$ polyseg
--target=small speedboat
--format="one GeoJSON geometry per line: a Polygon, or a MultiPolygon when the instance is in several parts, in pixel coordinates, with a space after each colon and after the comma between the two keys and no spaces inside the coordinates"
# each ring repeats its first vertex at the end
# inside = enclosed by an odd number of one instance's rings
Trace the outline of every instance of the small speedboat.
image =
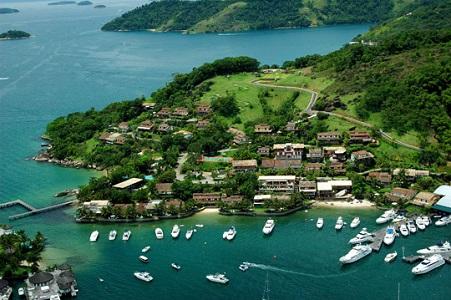
{"type": "Polygon", "coordinates": [[[196,224],[195,226],[199,228],[203,228],[205,226],[202,224],[196,224]]]}
{"type": "Polygon", "coordinates": [[[423,230],[422,231],[426,229],[426,226],[424,222],[422,217],[417,217],[415,221],[415,224],[419,230],[423,230]]]}
{"type": "Polygon", "coordinates": [[[240,265],[239,268],[240,270],[244,272],[248,270],[249,269],[249,265],[248,264],[244,264],[244,263],[240,265]]]}
{"type": "Polygon", "coordinates": [[[413,221],[409,221],[407,225],[408,228],[410,233],[416,233],[417,231],[417,229],[414,222],[413,221]]]}
{"type": "Polygon", "coordinates": [[[359,217],[355,217],[352,221],[350,225],[350,228],[354,228],[358,227],[360,223],[360,219],[359,217]]]}
{"type": "Polygon", "coordinates": [[[178,271],[181,270],[181,266],[175,263],[171,263],[171,267],[176,270],[178,271]]]}
{"type": "Polygon", "coordinates": [[[176,224],[175,224],[172,229],[171,234],[172,238],[176,239],[176,237],[177,239],[180,233],[180,227],[176,224]]]}
{"type": "Polygon", "coordinates": [[[402,224],[401,225],[399,229],[401,234],[401,235],[405,237],[409,236],[410,232],[408,229],[406,224],[404,223],[402,224]]]}
{"type": "Polygon", "coordinates": [[[397,256],[398,255],[396,251],[395,252],[389,253],[385,256],[384,261],[387,263],[389,263],[395,260],[397,256]]]}
{"type": "Polygon", "coordinates": [[[115,240],[117,235],[117,231],[115,230],[111,230],[109,233],[109,240],[111,241],[115,240]]]}
{"type": "Polygon", "coordinates": [[[25,295],[25,291],[23,287],[22,287],[18,289],[18,295],[20,296],[24,296],[25,295]]]}
{"type": "Polygon", "coordinates": [[[96,242],[99,236],[99,231],[96,230],[92,232],[89,239],[91,243],[92,242],[96,242]]]}
{"type": "Polygon", "coordinates": [[[122,239],[124,241],[128,241],[130,239],[131,235],[131,231],[129,229],[127,232],[126,230],[123,234],[122,239]]]}
{"type": "Polygon", "coordinates": [[[271,234],[275,226],[275,223],[273,219],[268,219],[265,224],[262,230],[265,235],[267,235],[271,234]]]}
{"type": "Polygon", "coordinates": [[[427,228],[430,224],[431,222],[431,221],[429,217],[427,216],[422,216],[423,223],[424,223],[427,228]]]}
{"type": "Polygon", "coordinates": [[[160,228],[156,228],[155,231],[156,238],[159,239],[159,240],[164,238],[164,234],[162,229],[160,228]]]}
{"type": "Polygon", "coordinates": [[[210,274],[206,276],[206,279],[210,281],[215,283],[226,284],[230,281],[229,280],[225,275],[226,274],[215,273],[217,274],[210,274]]]}
{"type": "Polygon", "coordinates": [[[368,255],[372,253],[372,248],[368,245],[356,245],[344,256],[342,256],[339,260],[341,263],[346,264],[352,263],[359,260],[368,255]]]}
{"type": "Polygon", "coordinates": [[[320,218],[317,219],[316,226],[318,229],[322,229],[324,225],[324,219],[320,217],[320,218]]]}
{"type": "Polygon", "coordinates": [[[149,258],[143,255],[141,255],[140,257],[139,255],[139,260],[144,263],[148,263],[149,262],[149,258]]]}
{"type": "Polygon", "coordinates": [[[384,212],[380,217],[376,219],[376,223],[379,224],[383,224],[388,222],[389,221],[393,220],[396,216],[396,212],[392,209],[389,210],[384,212]]]}
{"type": "Polygon", "coordinates": [[[341,230],[343,228],[344,224],[343,218],[341,216],[337,219],[335,227],[336,230],[341,230]]]}
{"type": "Polygon", "coordinates": [[[236,231],[235,227],[233,226],[231,227],[230,227],[228,231],[224,232],[223,237],[223,239],[227,239],[229,241],[233,240],[235,237],[237,232],[236,231]]]}
{"type": "Polygon", "coordinates": [[[138,279],[146,282],[149,282],[153,280],[153,277],[147,272],[134,272],[134,276],[138,279]]]}
{"type": "Polygon", "coordinates": [[[396,236],[396,232],[393,226],[388,226],[386,230],[386,232],[383,240],[384,244],[388,246],[392,244],[393,244],[394,241],[396,236]]]}
{"type": "Polygon", "coordinates": [[[426,274],[427,273],[445,264],[445,260],[443,258],[440,254],[435,254],[425,259],[419,264],[412,269],[412,273],[416,275],[426,274]]]}
{"type": "Polygon", "coordinates": [[[423,249],[418,250],[417,253],[423,255],[443,254],[451,254],[451,244],[447,241],[443,242],[441,242],[436,245],[431,246],[423,249]]]}
{"type": "Polygon", "coordinates": [[[188,229],[185,235],[185,236],[187,240],[191,239],[192,236],[194,231],[191,229],[189,231],[188,229]]]}
{"type": "Polygon", "coordinates": [[[142,253],[144,253],[148,252],[151,248],[150,246],[147,246],[142,249],[142,253]]]}
{"type": "Polygon", "coordinates": [[[449,217],[443,217],[436,221],[435,224],[436,226],[440,227],[445,226],[450,223],[451,223],[451,216],[449,217]]]}

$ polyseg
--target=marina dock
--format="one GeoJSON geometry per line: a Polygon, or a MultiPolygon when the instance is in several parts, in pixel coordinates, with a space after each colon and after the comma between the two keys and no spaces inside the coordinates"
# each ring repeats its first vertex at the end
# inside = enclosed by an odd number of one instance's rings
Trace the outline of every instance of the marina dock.
{"type": "Polygon", "coordinates": [[[42,208],[36,208],[32,206],[24,201],[19,199],[15,200],[0,204],[0,209],[8,208],[10,207],[17,206],[15,205],[21,206],[27,210],[27,212],[22,213],[10,216],[9,215],[9,220],[13,221],[19,219],[33,215],[43,213],[50,211],[68,206],[73,204],[77,200],[72,200],[42,208]]]}
{"type": "Polygon", "coordinates": [[[383,228],[375,232],[373,232],[374,236],[374,240],[373,242],[369,244],[373,251],[379,252],[383,242],[386,230],[386,228],[383,228]]]}

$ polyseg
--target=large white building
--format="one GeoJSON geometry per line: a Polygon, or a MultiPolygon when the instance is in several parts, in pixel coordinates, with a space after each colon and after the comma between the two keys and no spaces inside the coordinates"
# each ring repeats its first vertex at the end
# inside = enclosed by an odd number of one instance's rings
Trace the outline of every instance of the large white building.
{"type": "Polygon", "coordinates": [[[273,150],[275,154],[275,158],[278,159],[288,159],[292,160],[297,159],[301,160],[303,155],[304,148],[305,148],[304,144],[296,144],[289,143],[285,144],[274,144],[273,146],[273,150]]]}
{"type": "Polygon", "coordinates": [[[258,180],[260,187],[260,191],[269,192],[283,192],[290,193],[294,191],[296,183],[296,176],[292,175],[288,175],[284,176],[259,176],[258,180]]]}

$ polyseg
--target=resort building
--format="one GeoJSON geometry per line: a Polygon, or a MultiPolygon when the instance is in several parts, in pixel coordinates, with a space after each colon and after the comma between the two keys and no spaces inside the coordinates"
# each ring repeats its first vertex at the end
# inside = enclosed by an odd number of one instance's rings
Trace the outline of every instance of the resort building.
{"type": "Polygon", "coordinates": [[[307,163],[306,165],[305,163],[304,169],[305,171],[310,172],[320,171],[323,165],[324,164],[318,163],[307,163]]]}
{"type": "Polygon", "coordinates": [[[352,181],[347,179],[343,180],[339,180],[317,181],[317,194],[320,199],[345,199],[350,197],[352,195],[348,194],[352,191],[352,181]]]}
{"type": "Polygon", "coordinates": [[[434,193],[440,196],[440,198],[437,203],[432,207],[435,209],[443,212],[450,213],[451,213],[451,186],[447,185],[442,185],[435,190],[434,193]]]}
{"type": "Polygon", "coordinates": [[[264,124],[256,124],[254,128],[254,133],[259,134],[268,134],[272,133],[272,129],[270,125],[264,124]]]}
{"type": "Polygon", "coordinates": [[[247,143],[247,137],[245,133],[237,129],[233,128],[229,128],[228,131],[230,133],[234,136],[233,141],[233,143],[237,145],[241,145],[245,143],[247,143]]]}
{"type": "Polygon", "coordinates": [[[324,158],[323,148],[310,148],[306,156],[309,162],[322,162],[324,158]]]}
{"type": "Polygon", "coordinates": [[[397,188],[392,188],[394,189],[390,192],[385,194],[385,195],[390,201],[395,202],[405,202],[409,201],[413,199],[417,193],[415,190],[403,188],[397,188]]]}
{"type": "Polygon", "coordinates": [[[0,300],[6,300],[10,299],[10,298],[12,294],[12,289],[9,285],[9,283],[7,280],[1,279],[0,280],[0,300]]]}
{"type": "Polygon", "coordinates": [[[371,181],[371,180],[376,182],[385,186],[389,185],[391,183],[392,177],[390,173],[386,172],[371,172],[367,174],[366,180],[371,181]]]}
{"type": "Polygon", "coordinates": [[[114,185],[113,184],[113,188],[120,189],[127,189],[131,190],[136,189],[140,187],[144,184],[144,180],[140,178],[131,178],[121,182],[114,185]]]}
{"type": "Polygon", "coordinates": [[[129,130],[130,129],[129,126],[128,122],[122,122],[118,124],[118,128],[120,132],[125,133],[127,133],[129,130]]]}
{"type": "Polygon", "coordinates": [[[149,102],[143,102],[142,105],[145,110],[153,110],[155,108],[156,104],[157,103],[149,102]]]}
{"type": "Polygon", "coordinates": [[[293,132],[297,131],[296,124],[295,122],[287,122],[286,126],[285,127],[285,131],[289,132],[293,132]]]}
{"type": "Polygon", "coordinates": [[[243,200],[243,196],[239,195],[232,195],[230,196],[226,196],[221,198],[221,201],[227,204],[232,204],[241,202],[243,200]]]}
{"type": "Polygon", "coordinates": [[[275,154],[275,159],[282,160],[302,160],[303,152],[304,148],[305,148],[304,144],[296,144],[288,143],[286,144],[274,144],[273,146],[273,150],[275,154]]]}
{"type": "Polygon", "coordinates": [[[219,201],[221,201],[221,199],[223,195],[220,193],[193,193],[193,199],[196,203],[208,206],[216,206],[219,201]]]}
{"type": "Polygon", "coordinates": [[[78,294],[77,283],[71,269],[66,263],[54,269],[56,270],[49,272],[37,272],[25,280],[26,286],[26,298],[30,300],[37,299],[46,299],[57,300],[64,295],[75,296],[78,294]]]}
{"type": "Polygon", "coordinates": [[[150,131],[152,130],[154,126],[152,122],[150,120],[146,120],[142,122],[138,125],[137,129],[141,131],[150,131]]]}
{"type": "Polygon", "coordinates": [[[434,205],[441,197],[441,196],[434,193],[426,192],[422,191],[417,194],[411,202],[413,204],[419,206],[426,207],[430,207],[434,205]]]}
{"type": "Polygon", "coordinates": [[[160,118],[166,118],[170,116],[171,114],[171,109],[167,107],[163,107],[161,110],[156,113],[157,117],[160,118]]]}
{"type": "Polygon", "coordinates": [[[189,110],[187,108],[183,107],[177,107],[172,114],[173,116],[180,117],[187,117],[189,114],[189,110]]]}
{"type": "Polygon", "coordinates": [[[249,160],[233,160],[232,162],[232,166],[235,172],[246,172],[255,171],[257,168],[257,160],[253,159],[249,160]]]}
{"type": "Polygon", "coordinates": [[[406,169],[403,169],[397,168],[393,170],[393,175],[397,176],[398,175],[402,173],[400,172],[404,172],[405,176],[410,180],[413,180],[419,177],[428,176],[430,175],[430,172],[427,170],[406,169]]]}
{"type": "Polygon", "coordinates": [[[301,160],[285,160],[267,159],[263,159],[261,164],[261,168],[264,169],[289,169],[289,168],[293,169],[297,169],[301,168],[302,165],[301,160]]]}
{"type": "Polygon", "coordinates": [[[92,201],[83,202],[82,205],[85,208],[91,211],[92,213],[97,214],[101,214],[103,209],[109,206],[110,205],[110,201],[108,200],[90,200],[92,201]]]}
{"type": "Polygon", "coordinates": [[[171,195],[172,193],[172,183],[157,183],[155,186],[155,188],[158,194],[163,195],[171,195]]]}
{"type": "Polygon", "coordinates": [[[374,142],[374,140],[370,135],[368,132],[361,131],[363,132],[357,131],[350,131],[349,134],[349,143],[352,144],[365,144],[374,142]]]}
{"type": "Polygon", "coordinates": [[[210,105],[206,104],[201,104],[199,105],[198,105],[196,109],[196,113],[199,115],[206,115],[210,113],[211,113],[211,109],[210,105]]]}
{"type": "Polygon", "coordinates": [[[175,135],[182,135],[185,139],[189,139],[193,137],[193,133],[189,132],[191,131],[184,130],[180,130],[172,134],[175,135]]]}
{"type": "Polygon", "coordinates": [[[336,161],[332,161],[330,164],[330,169],[337,175],[346,173],[346,168],[344,163],[342,162],[336,161]]]}
{"type": "Polygon", "coordinates": [[[296,176],[292,175],[287,175],[283,176],[259,176],[258,180],[260,188],[260,191],[269,192],[283,192],[290,193],[294,192],[296,180],[296,176]]]}
{"type": "Polygon", "coordinates": [[[271,152],[271,149],[272,148],[264,146],[266,147],[260,147],[257,149],[257,153],[261,155],[262,156],[270,156],[271,152]]]}
{"type": "Polygon", "coordinates": [[[305,196],[307,198],[314,199],[316,196],[317,189],[317,185],[315,181],[307,181],[301,180],[299,183],[299,192],[305,196]]]}
{"type": "Polygon", "coordinates": [[[102,133],[98,140],[100,140],[106,144],[113,145],[121,145],[125,144],[126,138],[120,133],[114,132],[116,133],[111,133],[105,132],[107,133],[102,133]]]}
{"type": "Polygon", "coordinates": [[[323,148],[324,157],[329,158],[335,159],[341,161],[346,161],[346,149],[345,147],[337,146],[329,146],[323,148]]]}
{"type": "Polygon", "coordinates": [[[352,152],[351,156],[351,160],[355,162],[356,163],[363,163],[367,165],[368,165],[374,162],[374,156],[372,153],[365,150],[358,150],[360,151],[356,151],[352,152]]]}
{"type": "Polygon", "coordinates": [[[173,128],[169,124],[165,123],[161,123],[158,127],[158,131],[163,133],[167,133],[171,131],[173,128]]]}
{"type": "Polygon", "coordinates": [[[342,139],[342,136],[340,132],[334,131],[332,132],[322,132],[317,134],[317,139],[319,143],[324,144],[340,144],[342,139]]]}
{"type": "Polygon", "coordinates": [[[255,206],[262,206],[266,203],[264,202],[267,201],[271,200],[271,195],[267,194],[258,194],[260,195],[255,195],[253,201],[254,199],[253,204],[255,206]]]}
{"type": "Polygon", "coordinates": [[[182,208],[184,204],[184,202],[178,199],[169,199],[171,200],[166,200],[164,203],[165,208],[168,209],[172,207],[174,207],[178,209],[182,208]]]}
{"type": "Polygon", "coordinates": [[[209,126],[209,121],[207,120],[199,120],[196,125],[196,127],[200,129],[205,128],[209,126]]]}

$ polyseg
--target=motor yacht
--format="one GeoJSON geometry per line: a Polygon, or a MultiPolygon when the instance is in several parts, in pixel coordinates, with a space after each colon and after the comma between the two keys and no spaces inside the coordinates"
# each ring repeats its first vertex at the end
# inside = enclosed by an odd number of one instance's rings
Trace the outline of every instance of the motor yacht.
{"type": "Polygon", "coordinates": [[[147,253],[151,248],[150,246],[145,246],[142,250],[141,252],[143,253],[147,253]]]}
{"type": "Polygon", "coordinates": [[[111,241],[115,240],[117,235],[117,231],[115,230],[111,230],[109,233],[109,240],[111,241]]]}
{"type": "Polygon", "coordinates": [[[90,236],[90,242],[96,242],[99,236],[99,231],[96,230],[92,232],[90,236]]]}
{"type": "Polygon", "coordinates": [[[264,234],[267,235],[271,234],[275,226],[275,223],[273,219],[268,219],[265,224],[262,231],[263,231],[264,234]]]}
{"type": "Polygon", "coordinates": [[[389,245],[393,244],[394,241],[396,236],[396,232],[393,226],[388,226],[386,230],[386,232],[383,240],[384,244],[388,246],[389,245]]]}
{"type": "Polygon", "coordinates": [[[350,225],[351,228],[355,228],[359,226],[360,222],[360,218],[359,217],[355,217],[352,221],[350,225]]]}
{"type": "Polygon", "coordinates": [[[406,220],[406,217],[402,215],[396,215],[394,219],[393,220],[394,223],[398,223],[406,220]]]}
{"type": "Polygon", "coordinates": [[[210,281],[215,283],[226,284],[230,281],[229,280],[225,275],[226,274],[215,273],[217,274],[210,274],[206,276],[206,279],[210,281]]]}
{"type": "Polygon", "coordinates": [[[162,229],[160,228],[156,228],[155,231],[156,238],[160,240],[164,238],[164,234],[162,229]]]}
{"type": "Polygon", "coordinates": [[[153,278],[148,272],[134,272],[134,276],[138,279],[146,282],[150,282],[154,279],[153,278]]]}
{"type": "Polygon", "coordinates": [[[384,261],[387,263],[389,263],[395,260],[397,256],[398,255],[396,251],[395,252],[389,253],[385,256],[384,261]]]}
{"type": "Polygon", "coordinates": [[[22,287],[18,289],[18,295],[20,296],[24,296],[25,294],[25,289],[22,287]]]}
{"type": "Polygon", "coordinates": [[[341,216],[339,217],[338,218],[336,222],[335,228],[336,230],[340,230],[342,229],[344,224],[343,219],[341,216]]]}
{"type": "Polygon", "coordinates": [[[409,230],[410,233],[416,233],[417,231],[417,229],[415,225],[414,221],[412,221],[410,220],[407,224],[407,226],[409,230]]]}
{"type": "Polygon", "coordinates": [[[127,232],[126,230],[123,234],[122,239],[124,241],[128,241],[130,239],[131,235],[131,231],[129,229],[127,232]]]}
{"type": "Polygon", "coordinates": [[[139,260],[144,263],[148,263],[149,262],[149,258],[143,255],[141,255],[140,257],[139,255],[139,260]]]}
{"type": "MultiPolygon", "coordinates": [[[[231,226],[229,230],[224,233],[226,233],[225,238],[226,239],[230,241],[234,239],[236,235],[236,230],[234,226],[231,226]]],[[[224,239],[224,234],[223,237],[224,239]]]]}
{"type": "Polygon", "coordinates": [[[194,231],[191,229],[189,231],[188,229],[185,235],[185,236],[187,240],[191,239],[192,236],[194,231]]]}
{"type": "Polygon", "coordinates": [[[443,254],[451,254],[451,244],[447,241],[443,242],[441,242],[435,245],[422,249],[418,250],[417,253],[423,255],[443,254]]]}
{"type": "Polygon", "coordinates": [[[431,222],[431,221],[429,217],[427,216],[422,216],[423,223],[424,223],[427,228],[430,224],[431,222]]]}
{"type": "Polygon", "coordinates": [[[399,229],[402,236],[406,237],[409,236],[410,232],[405,223],[401,224],[399,229]]]}
{"type": "Polygon", "coordinates": [[[451,216],[447,217],[443,217],[436,221],[435,224],[436,226],[440,227],[445,226],[450,223],[451,223],[451,216]]]}
{"type": "Polygon", "coordinates": [[[376,219],[376,223],[379,224],[383,224],[388,222],[392,220],[396,217],[396,212],[392,209],[389,210],[384,212],[380,217],[376,219]]]}
{"type": "Polygon", "coordinates": [[[239,268],[240,270],[244,272],[248,270],[249,269],[249,265],[248,264],[244,264],[244,263],[240,265],[239,268]]]}
{"type": "Polygon", "coordinates": [[[423,230],[422,231],[426,229],[426,225],[425,225],[422,217],[417,217],[415,221],[415,224],[419,230],[423,230]]]}
{"type": "Polygon", "coordinates": [[[368,232],[366,228],[363,228],[356,236],[349,241],[350,244],[358,244],[368,242],[373,242],[374,240],[374,236],[373,234],[368,232]]]}
{"type": "Polygon", "coordinates": [[[368,255],[372,252],[372,248],[370,246],[366,245],[356,245],[344,256],[342,256],[339,260],[341,263],[346,264],[352,263],[357,261],[368,255]]]}
{"type": "Polygon", "coordinates": [[[177,239],[180,233],[180,227],[176,224],[175,224],[172,229],[171,234],[172,238],[176,239],[176,237],[177,239]]]}
{"type": "Polygon", "coordinates": [[[181,270],[181,266],[175,263],[171,263],[171,267],[176,270],[178,271],[181,270]]]}
{"type": "Polygon", "coordinates": [[[320,218],[317,219],[316,226],[318,229],[322,229],[324,225],[324,219],[320,217],[320,218]]]}
{"type": "Polygon", "coordinates": [[[419,264],[412,269],[412,273],[416,275],[426,274],[427,273],[445,264],[445,260],[443,258],[440,254],[435,254],[425,259],[419,264]]]}

